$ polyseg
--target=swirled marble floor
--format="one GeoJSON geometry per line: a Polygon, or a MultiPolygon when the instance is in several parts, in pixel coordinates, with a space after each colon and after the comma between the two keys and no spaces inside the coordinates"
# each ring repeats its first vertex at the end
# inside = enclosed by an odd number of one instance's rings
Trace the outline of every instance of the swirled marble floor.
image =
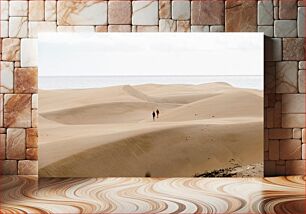
{"type": "Polygon", "coordinates": [[[0,196],[1,200],[1,213],[122,213],[156,213],[160,212],[167,213],[267,213],[292,213],[294,214],[305,213],[305,177],[297,176],[292,177],[260,178],[177,178],[165,179],[143,178],[93,178],[83,179],[74,178],[58,179],[37,179],[36,177],[14,176],[4,176],[0,178],[1,190],[0,196]]]}

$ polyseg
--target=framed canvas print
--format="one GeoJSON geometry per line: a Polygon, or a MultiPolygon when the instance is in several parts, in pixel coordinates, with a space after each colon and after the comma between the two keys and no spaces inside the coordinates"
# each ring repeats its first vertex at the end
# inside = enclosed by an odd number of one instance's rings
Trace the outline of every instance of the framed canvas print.
{"type": "Polygon", "coordinates": [[[39,176],[46,177],[232,177],[263,176],[263,55],[264,37],[262,33],[140,33],[136,34],[118,33],[40,33],[38,39],[39,99],[39,176]]]}

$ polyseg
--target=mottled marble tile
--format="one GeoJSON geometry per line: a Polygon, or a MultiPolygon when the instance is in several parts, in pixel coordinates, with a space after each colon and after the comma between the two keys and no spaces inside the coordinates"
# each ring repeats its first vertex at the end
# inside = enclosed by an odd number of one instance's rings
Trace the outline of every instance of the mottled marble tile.
{"type": "Polygon", "coordinates": [[[265,38],[264,41],[264,45],[265,61],[282,61],[282,40],[279,38],[265,38]]]}
{"type": "Polygon", "coordinates": [[[204,25],[205,26],[199,25],[195,25],[191,26],[191,32],[209,32],[209,27],[207,24],[206,26],[204,25]]]}
{"type": "Polygon", "coordinates": [[[296,19],[297,17],[297,0],[279,0],[279,18],[282,19],[287,19],[285,20],[292,19],[296,19]]]}
{"type": "Polygon", "coordinates": [[[108,32],[131,32],[131,25],[108,25],[108,32]]]}
{"type": "Polygon", "coordinates": [[[246,1],[242,0],[227,0],[226,2],[225,13],[225,30],[228,32],[256,32],[257,30],[257,16],[253,14],[257,14],[257,1],[255,0],[250,0],[246,1]]]}
{"type": "Polygon", "coordinates": [[[45,1],[45,20],[48,21],[56,21],[56,9],[57,1],[49,0],[47,1],[45,1]]]}
{"type": "Polygon", "coordinates": [[[306,84],[305,80],[306,76],[305,77],[306,70],[299,70],[298,73],[298,92],[300,93],[304,93],[306,92],[305,88],[306,88],[305,86],[306,84]]]}
{"type": "Polygon", "coordinates": [[[0,21],[0,36],[1,38],[5,38],[9,36],[8,23],[10,22],[6,21],[0,21]]]}
{"type": "Polygon", "coordinates": [[[24,127],[24,128],[31,127],[31,94],[8,94],[4,95],[4,126],[6,127],[10,127],[14,128],[15,127],[19,128],[24,127]]]}
{"type": "Polygon", "coordinates": [[[38,152],[37,148],[29,148],[27,149],[26,150],[26,159],[29,160],[38,160],[38,152]]]}
{"type": "Polygon", "coordinates": [[[285,128],[305,128],[305,122],[306,114],[283,114],[282,117],[282,127],[285,128]]]}
{"type": "Polygon", "coordinates": [[[9,16],[9,2],[4,0],[3,1],[1,0],[0,3],[0,20],[8,20],[9,16]]]}
{"type": "Polygon", "coordinates": [[[0,166],[1,170],[0,171],[0,175],[17,175],[17,161],[15,160],[0,160],[0,166]]]}
{"type": "Polygon", "coordinates": [[[170,19],[171,17],[171,1],[168,0],[168,1],[161,0],[163,1],[159,1],[159,19],[170,19]]]}
{"type": "Polygon", "coordinates": [[[298,67],[297,62],[287,61],[289,62],[277,62],[276,65],[276,93],[296,93],[297,91],[297,87],[298,67]]]}
{"type": "Polygon", "coordinates": [[[263,32],[265,36],[269,37],[273,37],[274,33],[274,27],[272,26],[258,26],[258,27],[257,31],[259,32],[263,32]]]}
{"type": "Polygon", "coordinates": [[[29,20],[32,21],[43,21],[45,17],[44,10],[45,12],[45,2],[40,0],[34,0],[36,1],[31,0],[30,2],[29,0],[29,20]]]}
{"type": "Polygon", "coordinates": [[[127,24],[131,24],[131,1],[109,1],[108,6],[108,24],[118,24],[122,25],[127,24]]]}
{"type": "Polygon", "coordinates": [[[191,24],[194,25],[223,25],[224,23],[224,16],[225,18],[224,9],[224,3],[223,1],[215,0],[211,0],[209,1],[192,1],[191,4],[191,24]]]}
{"type": "Polygon", "coordinates": [[[297,61],[304,60],[305,58],[304,52],[305,48],[304,38],[283,38],[283,60],[292,60],[297,61]]]}
{"type": "Polygon", "coordinates": [[[21,67],[36,67],[37,65],[37,59],[38,55],[37,50],[37,40],[35,39],[21,39],[21,67]]]}
{"type": "Polygon", "coordinates": [[[26,136],[25,133],[25,129],[17,128],[8,128],[7,131],[6,153],[7,160],[8,159],[17,159],[15,160],[25,159],[25,147],[26,149],[25,140],[26,136]]]}
{"type": "Polygon", "coordinates": [[[274,36],[277,37],[297,37],[297,24],[296,20],[275,20],[274,23],[274,36]]]}
{"type": "Polygon", "coordinates": [[[132,4],[132,24],[135,25],[158,25],[158,13],[159,15],[158,1],[154,0],[150,1],[133,1],[132,4]]]}
{"type": "Polygon", "coordinates": [[[29,148],[37,148],[38,146],[38,130],[35,128],[30,128],[26,129],[26,147],[29,148]]]}
{"type": "Polygon", "coordinates": [[[282,97],[282,113],[306,113],[305,104],[305,95],[303,94],[284,94],[282,97]]]}
{"type": "Polygon", "coordinates": [[[10,17],[9,20],[9,37],[11,37],[24,38],[28,36],[28,18],[26,17],[10,17]]]}
{"type": "Polygon", "coordinates": [[[158,32],[159,30],[158,26],[137,26],[136,31],[139,32],[158,32]]]}
{"type": "Polygon", "coordinates": [[[298,10],[297,25],[298,37],[305,37],[306,33],[305,35],[305,13],[306,7],[299,7],[298,10]]]}
{"type": "Polygon", "coordinates": [[[13,62],[7,62],[1,61],[0,66],[0,71],[1,69],[0,75],[1,73],[0,84],[0,93],[12,93],[13,91],[13,80],[14,76],[13,72],[14,70],[14,66],[13,62]]]}
{"type": "Polygon", "coordinates": [[[291,140],[280,140],[280,159],[283,160],[297,160],[301,159],[301,152],[302,154],[301,147],[301,140],[293,139],[289,139],[291,140]]]}
{"type": "Polygon", "coordinates": [[[160,19],[159,22],[159,32],[176,32],[177,28],[177,25],[175,20],[169,19],[160,19]]]}
{"type": "Polygon", "coordinates": [[[29,37],[37,38],[38,34],[38,33],[43,32],[55,32],[57,31],[57,27],[56,22],[34,21],[30,21],[29,24],[29,37]]]}
{"type": "Polygon", "coordinates": [[[14,92],[17,93],[37,93],[38,89],[37,90],[38,86],[37,82],[38,80],[38,72],[37,68],[16,68],[14,74],[14,92]]]}
{"type": "Polygon", "coordinates": [[[189,20],[190,18],[190,1],[187,1],[176,0],[172,1],[172,19],[177,20],[189,20]]]}
{"type": "Polygon", "coordinates": [[[210,32],[224,32],[225,31],[225,27],[222,25],[212,25],[214,26],[210,26],[210,32]]]}
{"type": "Polygon", "coordinates": [[[0,134],[0,159],[3,160],[7,157],[5,157],[6,155],[6,134],[0,134]]]}
{"type": "Polygon", "coordinates": [[[83,1],[73,0],[67,1],[61,0],[57,2],[57,24],[65,26],[74,25],[107,25],[107,1],[91,0],[83,1]]]}
{"type": "Polygon", "coordinates": [[[18,161],[18,175],[37,175],[38,173],[38,161],[34,160],[20,160],[22,161],[18,161]]]}
{"type": "Polygon", "coordinates": [[[94,26],[58,26],[57,28],[57,32],[95,32],[95,30],[94,26]]]}
{"type": "Polygon", "coordinates": [[[188,21],[177,21],[177,32],[190,32],[190,22],[188,21]]]}
{"type": "Polygon", "coordinates": [[[273,4],[272,0],[260,0],[259,2],[258,0],[257,17],[257,21],[258,25],[273,25],[273,4]]]}
{"type": "Polygon", "coordinates": [[[9,4],[9,16],[27,16],[28,14],[28,1],[23,1],[19,0],[21,1],[10,1],[9,4]]]}
{"type": "Polygon", "coordinates": [[[7,38],[2,40],[2,59],[8,61],[16,61],[20,60],[20,39],[14,38],[7,38]]]}

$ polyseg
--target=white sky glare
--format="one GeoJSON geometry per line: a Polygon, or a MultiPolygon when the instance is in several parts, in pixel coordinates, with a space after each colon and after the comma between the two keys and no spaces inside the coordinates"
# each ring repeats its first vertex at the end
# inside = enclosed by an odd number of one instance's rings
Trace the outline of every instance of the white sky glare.
{"type": "Polygon", "coordinates": [[[40,33],[38,39],[38,64],[40,76],[124,76],[136,75],[140,76],[165,75],[263,75],[264,38],[263,33],[40,33]]]}

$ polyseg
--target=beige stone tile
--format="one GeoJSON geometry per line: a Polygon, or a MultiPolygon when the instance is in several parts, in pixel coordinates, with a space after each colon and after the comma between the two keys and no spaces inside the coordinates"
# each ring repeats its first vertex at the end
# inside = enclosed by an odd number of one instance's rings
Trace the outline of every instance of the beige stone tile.
{"type": "Polygon", "coordinates": [[[57,24],[65,26],[74,25],[78,26],[79,25],[107,25],[107,1],[99,1],[93,0],[81,1],[75,0],[67,1],[61,0],[57,2],[57,24]]]}
{"type": "Polygon", "coordinates": [[[306,130],[304,127],[302,130],[302,143],[306,143],[306,130]]]}
{"type": "Polygon", "coordinates": [[[206,26],[200,25],[195,25],[191,26],[191,32],[209,32],[209,27],[207,24],[206,26]]]}
{"type": "Polygon", "coordinates": [[[302,155],[301,146],[302,145],[301,140],[293,139],[289,140],[280,140],[280,159],[285,160],[297,160],[301,159],[301,153],[302,155]]]}
{"type": "Polygon", "coordinates": [[[7,160],[8,159],[25,159],[25,147],[26,149],[25,142],[25,137],[26,139],[25,133],[25,129],[17,128],[8,128],[7,131],[6,153],[7,160]]]}
{"type": "Polygon", "coordinates": [[[262,0],[258,1],[257,17],[257,21],[258,25],[273,25],[273,4],[272,0],[262,0]]]}
{"type": "Polygon", "coordinates": [[[46,0],[48,1],[45,1],[45,20],[48,21],[56,21],[56,7],[57,1],[50,0],[46,0]]]}
{"type": "Polygon", "coordinates": [[[30,0],[29,3],[29,20],[32,21],[43,21],[45,17],[44,10],[45,12],[45,3],[44,1],[36,0],[30,0]]]}
{"type": "Polygon", "coordinates": [[[212,25],[214,26],[210,26],[210,32],[224,32],[225,29],[223,25],[212,25]]]}
{"type": "Polygon", "coordinates": [[[37,148],[29,148],[27,149],[26,150],[26,159],[29,160],[38,160],[38,152],[37,148]]]}
{"type": "Polygon", "coordinates": [[[9,4],[9,16],[27,16],[28,14],[28,1],[24,1],[20,0],[21,1],[10,1],[9,4]]]}
{"type": "Polygon", "coordinates": [[[274,12],[273,16],[274,20],[278,20],[279,18],[279,7],[274,7],[273,14],[274,12]]]}
{"type": "Polygon", "coordinates": [[[108,6],[108,24],[121,24],[119,25],[127,24],[131,24],[131,1],[109,1],[108,6]]]}
{"type": "Polygon", "coordinates": [[[32,126],[33,128],[37,128],[38,126],[38,110],[32,110],[32,126]]]}
{"type": "Polygon", "coordinates": [[[108,30],[108,26],[106,25],[102,26],[96,26],[95,29],[96,32],[107,32],[108,30]]]}
{"type": "Polygon", "coordinates": [[[14,92],[17,93],[37,93],[38,89],[38,83],[37,85],[38,77],[38,73],[37,68],[17,68],[16,70],[15,68],[14,79],[14,92]]]}
{"type": "Polygon", "coordinates": [[[169,19],[160,19],[159,22],[159,32],[176,32],[177,28],[177,24],[175,20],[169,19]]]}
{"type": "Polygon", "coordinates": [[[297,26],[298,32],[298,37],[305,37],[306,33],[305,35],[305,12],[306,8],[304,7],[299,7],[298,10],[297,26]]]}
{"type": "Polygon", "coordinates": [[[29,37],[37,38],[38,34],[38,33],[43,32],[55,32],[57,31],[57,27],[56,22],[52,22],[34,21],[30,21],[29,24],[29,37]]]}
{"type": "Polygon", "coordinates": [[[7,38],[2,40],[2,59],[8,61],[16,61],[20,60],[20,39],[14,38],[7,38]]]}
{"type": "Polygon", "coordinates": [[[158,30],[158,26],[137,26],[137,32],[158,32],[159,28],[158,30]]]}
{"type": "Polygon", "coordinates": [[[38,94],[33,94],[32,97],[32,109],[38,109],[38,94]]]}
{"type": "Polygon", "coordinates": [[[4,95],[4,125],[5,127],[20,128],[24,128],[31,127],[31,94],[8,94],[4,95]]]}
{"type": "Polygon", "coordinates": [[[10,17],[9,20],[9,37],[11,37],[24,38],[28,36],[28,21],[27,17],[10,17]]]}
{"type": "Polygon", "coordinates": [[[306,161],[304,160],[290,160],[286,161],[286,175],[304,175],[305,173],[305,165],[306,161]]]}
{"type": "Polygon", "coordinates": [[[17,161],[15,160],[0,160],[0,166],[1,170],[0,171],[0,175],[17,175],[17,161]]]}
{"type": "Polygon", "coordinates": [[[297,37],[297,24],[296,20],[275,20],[274,23],[274,36],[277,37],[297,37]]]}
{"type": "Polygon", "coordinates": [[[95,32],[95,30],[94,26],[58,26],[57,28],[57,32],[95,32]]]}
{"type": "Polygon", "coordinates": [[[304,70],[306,69],[306,61],[300,61],[299,64],[299,69],[304,70]]]}
{"type": "Polygon", "coordinates": [[[300,128],[294,128],[293,131],[293,138],[296,139],[301,139],[302,137],[302,129],[300,128]]]}
{"type": "Polygon", "coordinates": [[[1,61],[0,66],[0,71],[1,69],[0,75],[1,73],[0,84],[0,93],[12,93],[13,91],[13,85],[14,73],[13,75],[14,67],[14,63],[12,62],[7,62],[1,61]]]}
{"type": "Polygon", "coordinates": [[[189,20],[190,18],[190,1],[175,0],[173,1],[172,2],[172,19],[175,20],[189,20]]]}
{"type": "Polygon", "coordinates": [[[163,1],[159,1],[159,18],[162,19],[170,19],[171,17],[171,1],[167,0],[169,1],[167,1],[161,0],[163,1]]]}
{"type": "Polygon", "coordinates": [[[282,127],[287,128],[304,128],[306,123],[305,124],[305,120],[306,114],[283,114],[282,119],[282,127]]]}
{"type": "Polygon", "coordinates": [[[297,86],[298,69],[298,65],[297,62],[291,61],[287,61],[289,62],[277,62],[276,65],[276,92],[279,93],[295,93],[298,91],[297,86]]]}
{"type": "Polygon", "coordinates": [[[305,110],[305,94],[284,94],[282,98],[282,113],[306,113],[305,110]]]}
{"type": "Polygon", "coordinates": [[[132,24],[135,25],[158,25],[158,12],[159,14],[158,7],[158,1],[152,0],[154,1],[133,1],[132,4],[132,24]]]}
{"type": "Polygon", "coordinates": [[[0,94],[0,127],[3,127],[3,117],[4,113],[3,104],[3,94],[0,94]]]}
{"type": "Polygon", "coordinates": [[[224,9],[224,2],[222,1],[216,0],[212,0],[210,1],[192,1],[191,4],[191,24],[194,25],[220,25],[224,24],[224,16],[225,18],[224,9]]]}
{"type": "Polygon", "coordinates": [[[18,161],[18,175],[37,175],[38,173],[38,161],[34,160],[20,160],[22,161],[18,161]]]}
{"type": "Polygon", "coordinates": [[[274,33],[274,27],[272,26],[258,26],[257,31],[259,32],[263,32],[265,36],[269,37],[273,37],[274,33]]]}
{"type": "Polygon", "coordinates": [[[26,129],[26,147],[29,148],[37,148],[38,144],[38,130],[35,128],[30,128],[26,129]]]}
{"type": "Polygon", "coordinates": [[[188,21],[177,21],[177,32],[190,32],[190,22],[188,21]]]}
{"type": "Polygon", "coordinates": [[[297,17],[297,1],[295,0],[279,0],[279,18],[282,19],[296,19],[297,17]]]}
{"type": "Polygon", "coordinates": [[[38,58],[37,51],[37,40],[35,39],[21,39],[21,67],[36,67],[37,65],[37,56],[38,58]]]}
{"type": "Polygon", "coordinates": [[[306,144],[302,144],[302,159],[305,160],[306,158],[306,144]]]}
{"type": "Polygon", "coordinates": [[[305,93],[305,83],[306,85],[305,78],[306,78],[305,74],[306,70],[299,70],[298,75],[298,89],[299,93],[305,93]]]}
{"type": "Polygon", "coordinates": [[[0,21],[0,36],[1,38],[5,38],[9,36],[8,23],[10,22],[6,21],[0,21]]]}
{"type": "Polygon", "coordinates": [[[291,139],[293,134],[292,129],[277,128],[275,129],[269,129],[268,134],[268,138],[271,139],[291,139]]]}
{"type": "Polygon", "coordinates": [[[0,134],[6,134],[6,128],[0,128],[0,134]]]}
{"type": "Polygon", "coordinates": [[[1,21],[5,20],[7,21],[9,17],[9,2],[4,0],[1,0],[0,3],[0,19],[1,21]]]}
{"type": "Polygon", "coordinates": [[[131,32],[131,25],[108,25],[108,32],[131,32]]]}
{"type": "Polygon", "coordinates": [[[5,159],[6,153],[6,134],[0,134],[0,159],[3,160],[5,159]]]}

